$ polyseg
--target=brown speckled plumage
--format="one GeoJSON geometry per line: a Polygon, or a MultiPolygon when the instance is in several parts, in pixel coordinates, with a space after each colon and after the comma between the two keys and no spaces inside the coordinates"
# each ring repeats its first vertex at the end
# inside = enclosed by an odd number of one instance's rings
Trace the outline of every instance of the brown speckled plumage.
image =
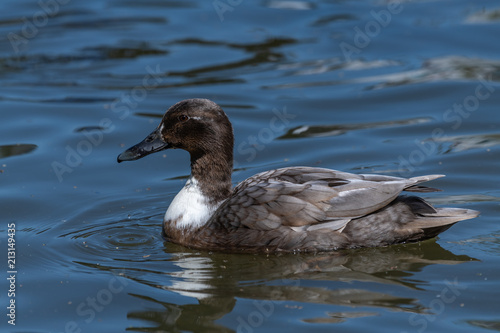
{"type": "MultiPolygon", "coordinates": [[[[169,240],[189,247],[236,252],[267,252],[330,251],[345,248],[383,246],[399,243],[417,241],[433,237],[459,221],[476,217],[478,212],[466,209],[444,208],[435,208],[419,197],[401,195],[401,191],[426,192],[436,190],[419,184],[443,176],[439,175],[421,176],[408,179],[381,175],[357,175],[328,169],[308,167],[292,167],[263,172],[247,179],[231,190],[233,136],[231,124],[220,107],[211,101],[199,99],[178,102],[167,111],[158,129],[139,144],[131,148],[119,156],[118,161],[138,159],[153,152],[168,148],[181,148],[191,153],[191,174],[208,205],[215,207],[214,213],[201,224],[181,228],[178,220],[184,218],[184,214],[175,220],[169,219],[164,220],[164,234],[169,240]]],[[[188,211],[190,207],[179,207],[188,211]]]]}

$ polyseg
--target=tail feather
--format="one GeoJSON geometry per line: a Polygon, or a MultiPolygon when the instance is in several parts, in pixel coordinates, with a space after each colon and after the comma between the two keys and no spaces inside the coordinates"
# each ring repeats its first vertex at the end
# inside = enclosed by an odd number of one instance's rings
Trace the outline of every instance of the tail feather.
{"type": "Polygon", "coordinates": [[[399,243],[422,241],[436,236],[449,228],[458,221],[474,218],[478,216],[479,212],[474,210],[455,208],[436,208],[420,197],[403,195],[396,198],[391,204],[384,207],[378,211],[359,218],[353,218],[341,232],[349,239],[351,247],[384,246],[399,243]]]}
{"type": "Polygon", "coordinates": [[[410,178],[409,181],[411,181],[410,185],[404,189],[404,191],[411,192],[417,192],[424,193],[441,191],[442,190],[430,187],[418,185],[419,184],[439,178],[446,176],[437,174],[435,175],[429,175],[410,178]]]}
{"type": "Polygon", "coordinates": [[[443,190],[431,187],[418,185],[416,185],[414,186],[411,186],[404,189],[404,191],[409,192],[430,193],[428,192],[439,192],[443,190]]]}
{"type": "Polygon", "coordinates": [[[404,196],[399,198],[410,207],[415,215],[415,219],[407,224],[406,227],[415,230],[421,230],[414,235],[414,240],[420,240],[432,238],[445,231],[454,224],[460,221],[474,218],[478,216],[479,212],[474,210],[457,208],[436,208],[431,205],[421,198],[417,197],[406,197],[404,196]]]}
{"type": "Polygon", "coordinates": [[[420,216],[412,222],[409,226],[423,229],[430,228],[452,224],[460,221],[474,218],[478,216],[479,212],[474,210],[457,208],[435,208],[436,212],[434,213],[425,213],[420,216]]]}
{"type": "Polygon", "coordinates": [[[440,178],[445,177],[445,175],[439,174],[435,174],[433,175],[429,175],[414,177],[408,179],[414,182],[412,185],[420,184],[420,183],[429,181],[440,178]]]}
{"type": "Polygon", "coordinates": [[[420,216],[408,225],[410,228],[417,228],[423,231],[422,239],[432,238],[445,231],[451,227],[451,226],[460,221],[474,218],[478,216],[479,212],[474,210],[454,208],[436,208],[436,213],[430,214],[425,214],[420,216]]]}

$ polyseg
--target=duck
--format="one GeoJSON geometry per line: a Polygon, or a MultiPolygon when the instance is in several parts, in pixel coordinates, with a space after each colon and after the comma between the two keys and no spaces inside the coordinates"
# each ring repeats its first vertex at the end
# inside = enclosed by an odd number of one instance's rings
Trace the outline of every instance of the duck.
{"type": "Polygon", "coordinates": [[[439,190],[421,184],[444,176],[439,174],[404,178],[394,176],[373,174],[356,174],[324,168],[304,166],[287,167],[261,172],[244,180],[233,188],[232,183],[234,135],[232,126],[226,114],[219,105],[208,99],[194,98],[178,102],[167,110],[157,128],[142,141],[119,154],[117,162],[138,160],[150,154],[168,149],[182,149],[190,153],[191,173],[184,186],[173,199],[164,216],[162,235],[167,240],[189,248],[210,251],[253,253],[323,252],[366,247],[379,247],[402,243],[417,242],[435,237],[457,222],[477,217],[479,212],[471,209],[453,208],[436,208],[419,196],[400,194],[404,191],[425,193],[439,190]]]}

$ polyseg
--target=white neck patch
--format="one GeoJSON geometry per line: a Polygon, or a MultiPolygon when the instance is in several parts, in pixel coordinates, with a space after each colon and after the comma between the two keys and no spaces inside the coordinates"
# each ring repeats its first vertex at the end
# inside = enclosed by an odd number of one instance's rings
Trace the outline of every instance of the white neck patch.
{"type": "Polygon", "coordinates": [[[197,180],[193,177],[191,177],[179,193],[175,197],[166,212],[164,217],[164,221],[176,221],[176,227],[180,229],[201,227],[208,221],[220,205],[220,203],[213,205],[209,205],[209,199],[202,193],[197,180]]]}

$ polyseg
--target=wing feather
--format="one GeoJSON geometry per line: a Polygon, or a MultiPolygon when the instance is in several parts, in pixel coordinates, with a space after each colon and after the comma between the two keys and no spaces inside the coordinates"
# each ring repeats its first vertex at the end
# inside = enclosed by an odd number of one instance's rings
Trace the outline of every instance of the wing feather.
{"type": "Polygon", "coordinates": [[[296,231],[311,230],[343,230],[350,220],[359,217],[369,214],[389,204],[405,189],[429,180],[437,178],[441,175],[417,177],[408,179],[381,175],[359,175],[321,168],[301,167],[294,167],[267,171],[249,178],[238,185],[234,190],[233,195],[222,204],[212,219],[227,229],[244,227],[257,230],[270,230],[286,227],[296,231]]]}

